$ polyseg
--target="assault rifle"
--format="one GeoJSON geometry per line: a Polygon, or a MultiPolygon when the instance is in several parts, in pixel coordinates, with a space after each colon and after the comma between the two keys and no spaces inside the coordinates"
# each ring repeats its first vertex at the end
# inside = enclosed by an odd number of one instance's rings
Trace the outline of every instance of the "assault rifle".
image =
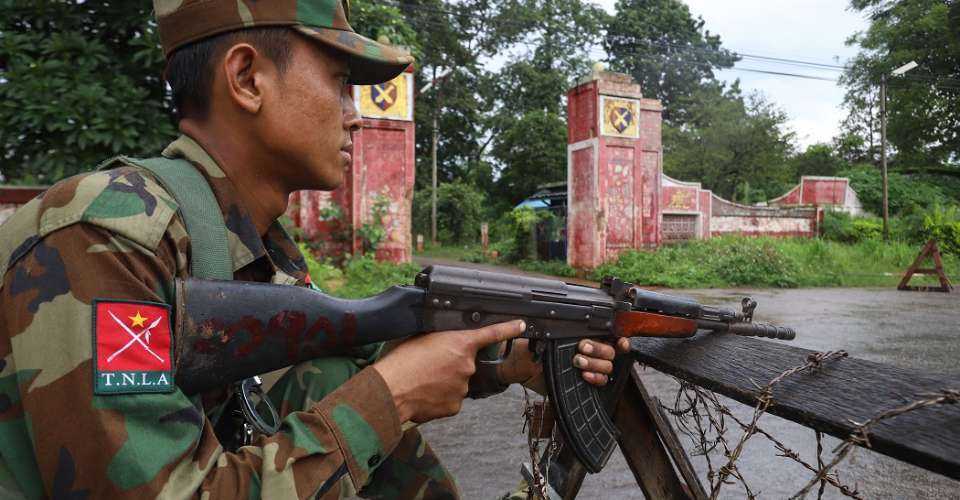
{"type": "MultiPolygon", "coordinates": [[[[751,321],[757,302],[744,298],[741,312],[702,305],[692,300],[644,290],[615,278],[605,278],[600,288],[573,285],[558,281],[433,265],[417,275],[414,286],[395,286],[369,299],[344,301],[306,288],[244,282],[189,279],[177,282],[179,354],[176,382],[188,396],[317,357],[333,355],[361,345],[401,338],[424,332],[471,329],[515,319],[524,319],[528,328],[521,336],[544,361],[547,386],[564,437],[588,471],[601,471],[614,448],[618,432],[601,403],[599,389],[585,382],[572,362],[579,341],[584,338],[645,337],[691,338],[699,329],[788,340],[795,338],[794,330],[751,321]]],[[[512,347],[511,341],[500,359],[487,362],[502,362],[512,347]]]]}

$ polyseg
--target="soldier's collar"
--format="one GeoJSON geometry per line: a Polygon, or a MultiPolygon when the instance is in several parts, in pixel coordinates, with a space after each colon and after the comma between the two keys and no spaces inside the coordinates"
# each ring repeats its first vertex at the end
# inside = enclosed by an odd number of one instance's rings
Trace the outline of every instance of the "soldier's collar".
{"type": "Polygon", "coordinates": [[[171,158],[184,158],[200,168],[208,179],[228,227],[228,244],[233,262],[233,271],[236,272],[260,258],[267,258],[275,272],[279,270],[286,274],[302,280],[306,275],[306,265],[297,247],[278,221],[273,222],[264,236],[267,240],[267,245],[257,231],[246,209],[242,206],[234,185],[210,154],[206,152],[198,142],[186,135],[182,135],[165,148],[162,155],[171,158]]]}

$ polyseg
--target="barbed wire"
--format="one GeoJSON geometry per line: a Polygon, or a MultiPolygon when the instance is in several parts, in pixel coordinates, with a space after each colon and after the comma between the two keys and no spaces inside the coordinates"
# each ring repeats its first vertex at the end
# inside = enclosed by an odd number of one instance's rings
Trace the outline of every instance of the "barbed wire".
{"type": "Polygon", "coordinates": [[[825,363],[838,361],[848,355],[844,350],[810,354],[804,364],[786,370],[762,387],[753,382],[758,391],[751,418],[747,421],[735,415],[713,392],[674,377],[680,387],[671,408],[660,403],[674,418],[679,432],[690,438],[694,445],[694,455],[703,455],[707,466],[707,479],[710,483],[710,499],[717,499],[723,486],[740,483],[749,499],[756,499],[757,495],[737,468],[737,463],[748,440],[758,434],[773,444],[778,456],[791,460],[811,472],[814,476],[790,499],[803,499],[817,486],[817,498],[822,499],[828,484],[845,496],[856,499],[864,498],[857,485],[848,485],[841,480],[839,473],[834,470],[856,446],[871,448],[870,428],[879,422],[930,406],[960,403],[960,389],[946,389],[932,393],[918,394],[921,399],[884,412],[861,423],[850,420],[855,429],[832,452],[834,457],[828,462],[824,461],[823,434],[814,429],[816,444],[816,465],[812,464],[760,426],[759,420],[775,402],[773,395],[774,387],[785,379],[799,373],[819,370],[825,363]],[[729,431],[728,420],[733,422],[742,433],[734,445],[730,445],[726,437],[729,431]],[[727,459],[722,465],[714,464],[709,453],[719,448],[727,459]]]}

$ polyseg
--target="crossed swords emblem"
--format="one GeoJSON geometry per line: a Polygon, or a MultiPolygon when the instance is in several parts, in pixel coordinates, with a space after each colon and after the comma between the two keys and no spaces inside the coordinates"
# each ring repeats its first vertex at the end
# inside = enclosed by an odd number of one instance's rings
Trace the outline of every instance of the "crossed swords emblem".
{"type": "Polygon", "coordinates": [[[110,311],[107,311],[111,317],[131,338],[126,344],[107,358],[107,363],[109,363],[119,355],[127,350],[136,343],[142,346],[144,350],[153,356],[162,363],[165,360],[157,354],[149,347],[150,337],[152,333],[152,329],[156,327],[162,319],[162,315],[145,328],[138,333],[134,332],[110,311]],[[144,342],[143,337],[146,341],[144,342]]]}
{"type": "Polygon", "coordinates": [[[612,110],[611,115],[611,120],[614,127],[620,133],[624,132],[630,125],[632,121],[632,114],[629,108],[621,107],[617,107],[612,110]]]}
{"type": "Polygon", "coordinates": [[[397,87],[391,81],[386,83],[372,86],[372,99],[376,105],[385,111],[385,110],[393,105],[396,99],[397,87]]]}

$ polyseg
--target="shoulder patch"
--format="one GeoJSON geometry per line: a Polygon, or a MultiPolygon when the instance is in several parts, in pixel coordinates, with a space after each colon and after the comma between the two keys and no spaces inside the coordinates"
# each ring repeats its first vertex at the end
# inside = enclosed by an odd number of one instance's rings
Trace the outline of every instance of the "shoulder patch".
{"type": "Polygon", "coordinates": [[[171,335],[170,306],[162,303],[97,299],[93,303],[93,320],[94,394],[168,393],[174,391],[172,366],[173,344],[171,335]]]}
{"type": "Polygon", "coordinates": [[[109,230],[151,250],[156,249],[178,207],[172,196],[148,173],[127,163],[122,157],[113,161],[114,169],[80,175],[58,183],[49,189],[42,202],[38,233],[41,238],[52,232],[78,222],[85,222],[109,230]]]}

